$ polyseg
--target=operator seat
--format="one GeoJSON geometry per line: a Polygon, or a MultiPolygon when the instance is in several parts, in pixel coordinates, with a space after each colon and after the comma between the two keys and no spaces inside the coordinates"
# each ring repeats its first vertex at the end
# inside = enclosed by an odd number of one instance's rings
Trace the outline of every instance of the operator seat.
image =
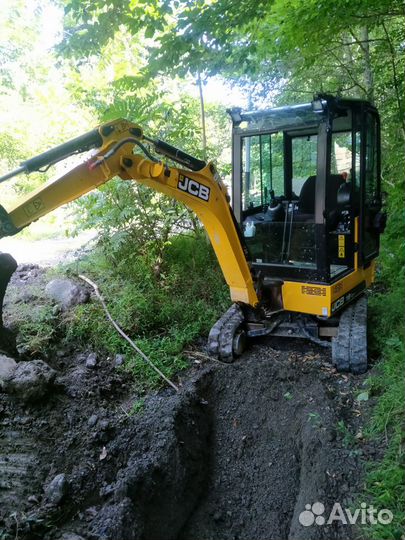
{"type": "MultiPolygon", "coordinates": [[[[309,176],[302,186],[298,202],[298,209],[295,214],[294,219],[295,221],[306,222],[313,222],[315,218],[315,204],[316,182],[316,175],[312,176],[309,176]]],[[[338,174],[333,174],[328,176],[326,188],[326,209],[333,209],[337,204],[337,195],[340,187],[345,181],[342,175],[338,174]]]]}

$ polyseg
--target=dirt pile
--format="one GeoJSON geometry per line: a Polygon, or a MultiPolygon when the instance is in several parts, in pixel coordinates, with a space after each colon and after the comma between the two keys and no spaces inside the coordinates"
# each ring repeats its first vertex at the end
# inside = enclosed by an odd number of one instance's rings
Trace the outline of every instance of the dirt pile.
{"type": "Polygon", "coordinates": [[[347,507],[358,482],[358,456],[344,446],[336,430],[339,419],[349,414],[347,399],[351,379],[335,375],[312,350],[293,354],[272,348],[269,343],[261,343],[234,365],[205,367],[192,374],[178,396],[167,390],[146,399],[144,409],[134,416],[128,415],[129,382],[104,360],[95,370],[84,367],[84,355],[59,359],[53,367],[59,371],[59,390],[40,404],[24,404],[2,393],[2,453],[3,457],[2,526],[6,538],[14,538],[18,526],[19,538],[59,539],[62,533],[73,532],[85,538],[97,540],[150,540],[268,539],[351,538],[350,530],[330,526],[305,528],[299,523],[299,515],[307,505],[319,501],[328,506],[337,500],[347,507]],[[47,488],[54,478],[63,473],[66,479],[65,491],[56,504],[46,496],[47,488]]]}

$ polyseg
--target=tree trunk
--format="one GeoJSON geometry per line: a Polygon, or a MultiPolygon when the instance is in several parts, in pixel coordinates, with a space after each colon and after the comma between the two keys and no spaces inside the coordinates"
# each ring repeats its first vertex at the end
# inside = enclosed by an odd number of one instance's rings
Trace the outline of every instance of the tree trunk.
{"type": "Polygon", "coordinates": [[[207,158],[206,153],[206,145],[207,147],[206,138],[206,130],[205,113],[205,109],[203,92],[203,88],[201,79],[200,72],[198,72],[197,79],[197,83],[199,90],[200,101],[201,113],[202,135],[203,160],[204,158],[205,162],[207,158]]]}
{"type": "Polygon", "coordinates": [[[370,55],[370,49],[368,28],[366,26],[361,29],[361,35],[360,39],[362,43],[361,47],[363,54],[364,76],[365,86],[367,90],[367,99],[372,102],[374,101],[374,81],[370,55]]]}

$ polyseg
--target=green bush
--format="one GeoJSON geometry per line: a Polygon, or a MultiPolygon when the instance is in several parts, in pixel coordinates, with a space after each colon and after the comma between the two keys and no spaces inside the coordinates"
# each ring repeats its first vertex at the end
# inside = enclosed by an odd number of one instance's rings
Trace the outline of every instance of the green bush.
{"type": "Polygon", "coordinates": [[[404,222],[404,214],[400,204],[401,198],[394,197],[390,206],[388,229],[382,240],[380,266],[376,291],[370,298],[370,349],[373,355],[378,355],[381,359],[374,373],[367,381],[372,395],[378,398],[365,432],[366,436],[384,449],[384,455],[381,460],[368,464],[365,486],[365,492],[371,504],[380,509],[386,508],[393,512],[394,518],[391,524],[387,525],[376,524],[367,526],[364,531],[370,540],[378,540],[401,539],[405,522],[405,475],[403,441],[405,398],[404,363],[405,351],[404,328],[404,307],[405,289],[404,285],[405,243],[403,238],[404,222]]]}
{"type": "MultiPolygon", "coordinates": [[[[149,252],[125,261],[121,258],[119,264],[114,264],[116,254],[111,258],[110,254],[99,252],[80,262],[78,270],[92,279],[98,284],[113,318],[123,329],[167,376],[171,376],[186,365],[181,353],[185,346],[202,335],[207,335],[212,325],[230,303],[228,291],[212,250],[203,235],[176,236],[167,244],[160,260],[156,262],[149,252]]],[[[138,383],[149,386],[158,383],[158,377],[120,336],[108,321],[98,301],[76,307],[65,322],[68,341],[75,341],[84,346],[90,346],[107,354],[125,353],[127,359],[126,367],[132,371],[138,383]]]]}

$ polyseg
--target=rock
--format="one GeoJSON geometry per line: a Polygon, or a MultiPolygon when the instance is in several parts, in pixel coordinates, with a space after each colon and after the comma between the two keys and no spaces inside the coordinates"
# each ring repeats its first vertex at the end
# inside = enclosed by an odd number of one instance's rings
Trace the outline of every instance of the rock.
{"type": "Polygon", "coordinates": [[[39,270],[39,266],[38,264],[26,263],[24,264],[18,265],[17,271],[20,273],[28,272],[34,270],[39,270]]]}
{"type": "Polygon", "coordinates": [[[84,540],[84,538],[83,537],[72,532],[66,532],[62,534],[61,540],[84,540]]]}
{"type": "Polygon", "coordinates": [[[33,292],[27,290],[23,290],[18,298],[16,302],[19,303],[17,302],[29,303],[35,301],[33,300],[37,300],[38,297],[32,293],[33,292]]]}
{"type": "Polygon", "coordinates": [[[3,387],[4,381],[10,379],[14,373],[17,367],[17,364],[15,360],[5,355],[0,354],[0,388],[3,387]]]}
{"type": "Polygon", "coordinates": [[[5,381],[4,388],[5,391],[18,396],[27,401],[33,401],[44,397],[54,382],[56,375],[56,371],[51,368],[48,364],[41,360],[31,360],[33,361],[22,362],[18,363],[11,377],[5,381]]]}
{"type": "Polygon", "coordinates": [[[94,414],[95,415],[90,416],[87,422],[89,427],[94,427],[96,424],[98,420],[98,416],[94,414]]]}
{"type": "Polygon", "coordinates": [[[110,425],[110,424],[109,420],[105,419],[104,419],[99,422],[99,428],[101,431],[105,431],[105,430],[109,429],[110,425]]]}
{"type": "Polygon", "coordinates": [[[55,476],[45,489],[45,496],[47,500],[51,503],[56,505],[60,503],[65,495],[66,495],[68,486],[65,474],[62,473],[55,476]]]}
{"type": "Polygon", "coordinates": [[[87,356],[85,364],[87,368],[92,368],[96,367],[97,363],[97,355],[94,351],[87,356]]]}
{"type": "Polygon", "coordinates": [[[115,357],[115,366],[117,367],[123,365],[123,364],[125,360],[125,356],[121,354],[116,354],[115,357]]]}
{"type": "Polygon", "coordinates": [[[76,305],[88,302],[90,295],[86,288],[83,286],[75,283],[69,279],[59,279],[61,278],[52,280],[48,283],[45,289],[46,294],[65,310],[76,305]]]}

